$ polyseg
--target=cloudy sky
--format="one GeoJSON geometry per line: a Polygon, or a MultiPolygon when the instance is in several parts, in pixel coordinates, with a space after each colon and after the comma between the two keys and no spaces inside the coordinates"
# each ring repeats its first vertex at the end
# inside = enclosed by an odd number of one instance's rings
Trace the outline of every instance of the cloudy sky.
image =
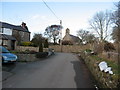
{"type": "Polygon", "coordinates": [[[16,25],[20,25],[24,21],[27,25],[31,34],[31,39],[34,34],[35,33],[39,33],[43,34],[45,30],[46,27],[55,24],[60,24],[60,20],[62,20],[63,29],[62,31],[64,37],[65,33],[65,29],[68,28],[70,29],[70,33],[74,35],[76,35],[76,31],[80,29],[85,29],[95,33],[95,32],[89,29],[89,24],[88,22],[93,16],[96,12],[108,10],[114,10],[114,2],[120,1],[118,0],[80,0],[59,0],[44,0],[47,4],[52,10],[55,14],[55,16],[44,3],[42,0],[2,0],[2,2],[0,2],[0,12],[2,13],[0,16],[0,21],[1,21],[16,25]]]}

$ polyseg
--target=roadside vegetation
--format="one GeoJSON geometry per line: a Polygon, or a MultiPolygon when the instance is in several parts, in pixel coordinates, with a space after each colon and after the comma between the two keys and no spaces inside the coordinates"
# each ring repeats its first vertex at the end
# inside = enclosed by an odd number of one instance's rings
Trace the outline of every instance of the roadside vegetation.
{"type": "Polygon", "coordinates": [[[86,50],[85,50],[81,52],[79,58],[80,56],[80,60],[83,60],[88,67],[93,76],[96,81],[99,88],[118,88],[119,82],[118,82],[120,74],[120,69],[117,62],[112,60],[112,61],[108,59],[104,58],[103,59],[100,55],[99,57],[99,54],[94,53],[90,53],[93,51],[88,49],[86,50]],[[107,63],[108,67],[111,67],[111,69],[113,72],[113,74],[110,74],[107,72],[100,71],[99,64],[100,62],[104,61],[107,63]]]}
{"type": "Polygon", "coordinates": [[[77,32],[79,37],[83,40],[82,41],[86,42],[90,44],[91,44],[91,48],[81,51],[80,56],[80,58],[82,58],[88,67],[95,78],[98,82],[101,88],[119,88],[120,86],[120,14],[120,2],[119,2],[115,4],[116,8],[117,9],[113,12],[106,12],[100,11],[102,12],[97,12],[89,22],[90,25],[93,30],[97,33],[97,37],[93,35],[93,37],[89,37],[90,35],[88,31],[82,29],[77,32]],[[103,61],[107,62],[109,68],[110,66],[113,73],[114,74],[109,74],[108,72],[104,72],[100,71],[99,64],[99,63],[103,61]],[[110,29],[110,27],[114,27],[112,29],[112,33],[109,33],[110,29]],[[113,40],[113,42],[111,42],[107,39],[111,36],[111,40],[113,40]]]}

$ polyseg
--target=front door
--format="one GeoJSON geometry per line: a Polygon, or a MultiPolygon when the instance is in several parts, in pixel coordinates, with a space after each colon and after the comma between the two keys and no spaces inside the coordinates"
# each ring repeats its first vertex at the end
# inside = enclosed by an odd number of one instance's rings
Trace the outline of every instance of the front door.
{"type": "Polygon", "coordinates": [[[15,48],[15,40],[12,40],[11,43],[11,49],[14,50],[15,48]]]}

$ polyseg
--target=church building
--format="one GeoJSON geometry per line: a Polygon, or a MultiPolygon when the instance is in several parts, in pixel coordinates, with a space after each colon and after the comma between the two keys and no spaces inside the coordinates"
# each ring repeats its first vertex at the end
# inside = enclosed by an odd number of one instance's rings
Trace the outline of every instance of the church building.
{"type": "Polygon", "coordinates": [[[66,42],[70,42],[68,43],[72,45],[77,45],[81,43],[81,39],[78,37],[70,34],[70,31],[67,27],[66,31],[66,35],[63,37],[63,41],[62,41],[64,45],[66,42]]]}

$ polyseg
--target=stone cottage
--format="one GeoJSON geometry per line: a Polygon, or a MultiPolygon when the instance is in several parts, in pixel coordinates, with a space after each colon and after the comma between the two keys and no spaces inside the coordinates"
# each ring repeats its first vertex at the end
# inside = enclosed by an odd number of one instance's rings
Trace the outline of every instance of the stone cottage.
{"type": "Polygon", "coordinates": [[[7,47],[6,48],[14,50],[17,44],[20,44],[18,43],[23,42],[30,41],[30,33],[27,26],[26,27],[26,23],[22,22],[22,24],[20,25],[14,25],[3,22],[0,22],[0,45],[7,47]]]}
{"type": "Polygon", "coordinates": [[[81,43],[81,39],[78,37],[70,34],[70,31],[67,27],[66,31],[66,35],[63,37],[63,41],[61,42],[69,42],[73,45],[77,45],[81,43]]]}

